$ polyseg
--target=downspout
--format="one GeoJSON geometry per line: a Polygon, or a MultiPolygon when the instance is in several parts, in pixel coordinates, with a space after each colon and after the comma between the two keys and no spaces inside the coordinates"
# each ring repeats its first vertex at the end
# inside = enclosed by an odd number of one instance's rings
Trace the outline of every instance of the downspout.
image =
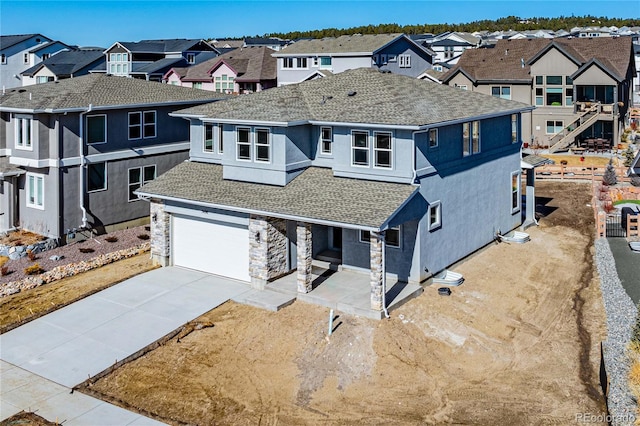
{"type": "Polygon", "coordinates": [[[386,296],[386,246],[385,233],[384,231],[379,235],[381,236],[382,250],[382,308],[386,318],[390,317],[387,309],[386,296]]]}
{"type": "Polygon", "coordinates": [[[414,185],[417,178],[416,154],[417,146],[415,137],[417,134],[429,132],[432,129],[428,128],[426,129],[414,131],[412,133],[413,146],[412,153],[412,172],[413,174],[411,183],[414,185]]]}
{"type": "Polygon", "coordinates": [[[79,143],[80,168],[79,189],[80,190],[79,197],[79,205],[82,212],[82,222],[81,229],[87,229],[87,212],[84,204],[85,204],[84,190],[85,188],[85,168],[86,160],[84,152],[84,118],[86,114],[92,111],[92,104],[89,104],[88,109],[85,111],[80,113],[79,133],[80,138],[79,143]]]}

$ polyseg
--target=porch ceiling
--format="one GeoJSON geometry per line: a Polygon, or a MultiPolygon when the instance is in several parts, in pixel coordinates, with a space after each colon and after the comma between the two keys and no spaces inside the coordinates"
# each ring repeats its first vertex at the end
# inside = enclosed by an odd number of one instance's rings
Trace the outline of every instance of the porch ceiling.
{"type": "Polygon", "coordinates": [[[223,167],[219,165],[194,162],[184,162],[141,188],[137,193],[142,196],[164,199],[174,199],[197,205],[206,206],[232,211],[238,211],[299,220],[314,223],[333,223],[354,228],[377,229],[418,189],[411,185],[335,177],[331,169],[310,167],[284,187],[255,183],[232,181],[223,179],[223,167]]]}

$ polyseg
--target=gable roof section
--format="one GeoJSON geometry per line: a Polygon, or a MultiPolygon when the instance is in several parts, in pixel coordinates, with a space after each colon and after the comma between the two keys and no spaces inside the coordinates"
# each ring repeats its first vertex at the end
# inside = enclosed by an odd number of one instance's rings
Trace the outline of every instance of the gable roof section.
{"type": "Polygon", "coordinates": [[[43,43],[35,47],[28,52],[31,53],[35,53],[43,49],[51,46],[57,44],[61,44],[59,45],[63,46],[68,49],[74,49],[66,44],[59,41],[48,41],[50,42],[43,43]]]}
{"type": "Polygon", "coordinates": [[[38,36],[42,37],[44,40],[51,41],[48,37],[43,36],[40,34],[27,34],[23,35],[10,35],[0,36],[0,50],[3,50],[13,46],[22,42],[38,36]]]}
{"type": "Polygon", "coordinates": [[[312,167],[308,168],[284,187],[256,183],[233,181],[223,179],[222,165],[186,161],[180,164],[138,190],[136,194],[164,199],[179,199],[226,210],[269,215],[275,217],[296,218],[318,222],[342,224],[375,229],[379,229],[392,214],[410,197],[418,190],[412,185],[335,177],[331,169],[312,167]]]}
{"type": "Polygon", "coordinates": [[[571,75],[572,80],[578,77],[590,68],[594,66],[598,68],[618,82],[623,82],[626,76],[620,76],[615,73],[615,68],[608,59],[600,59],[592,58],[578,69],[575,73],[571,75]]]}
{"type": "Polygon", "coordinates": [[[276,125],[295,125],[309,122],[336,123],[359,123],[371,125],[418,128],[433,124],[534,109],[523,103],[498,98],[474,92],[468,92],[435,83],[390,73],[383,73],[373,69],[359,68],[318,79],[271,89],[246,96],[233,98],[226,102],[199,106],[176,112],[176,116],[193,117],[228,122],[258,122],[276,125]]]}
{"type": "Polygon", "coordinates": [[[84,50],[63,51],[56,54],[28,69],[20,74],[32,77],[44,67],[50,70],[55,76],[70,76],[95,62],[105,59],[101,49],[88,49],[84,50]]]}
{"type": "MultiPolygon", "coordinates": [[[[301,40],[272,55],[275,57],[283,57],[299,55],[325,55],[330,54],[336,56],[347,56],[355,54],[371,55],[376,51],[388,45],[403,35],[399,33],[394,34],[357,35],[345,35],[337,37],[329,37],[321,39],[301,40]]],[[[407,38],[414,44],[416,43],[407,38]]]]}
{"type": "Polygon", "coordinates": [[[119,45],[132,53],[155,53],[159,54],[172,53],[180,53],[190,50],[195,46],[200,45],[203,47],[209,47],[205,50],[215,51],[216,49],[201,39],[161,39],[159,40],[142,40],[138,42],[117,42],[110,46],[106,51],[111,50],[114,46],[119,45]]]}
{"type": "Polygon", "coordinates": [[[8,90],[0,98],[0,111],[48,112],[83,111],[91,105],[93,109],[103,109],[118,108],[142,105],[181,104],[209,102],[229,98],[223,94],[123,77],[110,76],[99,74],[91,74],[74,78],[8,90]]]}

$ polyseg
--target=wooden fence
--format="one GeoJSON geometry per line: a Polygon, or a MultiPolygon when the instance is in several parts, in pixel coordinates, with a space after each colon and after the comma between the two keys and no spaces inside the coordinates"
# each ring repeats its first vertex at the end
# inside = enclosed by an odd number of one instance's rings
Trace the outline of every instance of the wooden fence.
{"type": "MultiPolygon", "coordinates": [[[[601,181],[607,166],[601,167],[571,167],[559,165],[545,165],[536,168],[536,179],[543,179],[563,180],[567,179],[576,180],[580,180],[601,181]]],[[[625,176],[628,167],[615,167],[618,183],[630,182],[630,178],[625,176]]]]}

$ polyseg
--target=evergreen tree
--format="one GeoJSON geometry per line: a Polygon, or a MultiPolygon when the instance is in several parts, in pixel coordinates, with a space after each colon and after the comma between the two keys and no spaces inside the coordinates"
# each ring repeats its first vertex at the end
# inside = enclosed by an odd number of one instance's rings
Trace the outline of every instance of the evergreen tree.
{"type": "Polygon", "coordinates": [[[615,169],[612,163],[612,160],[610,159],[603,176],[603,183],[610,186],[615,185],[617,182],[617,178],[615,169]]]}

